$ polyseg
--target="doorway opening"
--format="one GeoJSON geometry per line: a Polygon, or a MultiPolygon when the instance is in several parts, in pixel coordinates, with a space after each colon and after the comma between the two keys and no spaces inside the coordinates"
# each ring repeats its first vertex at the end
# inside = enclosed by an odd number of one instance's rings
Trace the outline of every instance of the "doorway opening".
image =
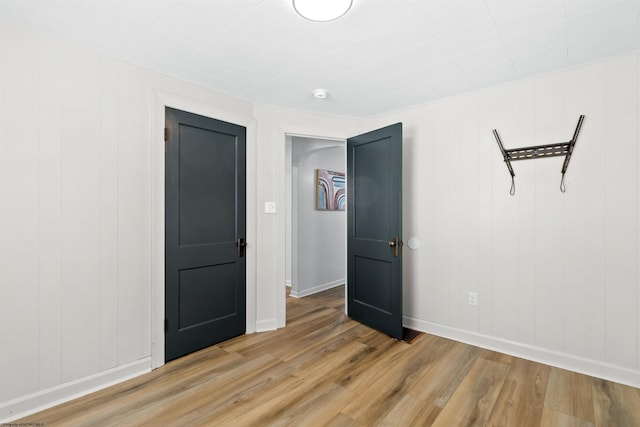
{"type": "Polygon", "coordinates": [[[346,141],[317,137],[286,135],[285,187],[286,217],[285,237],[286,247],[286,275],[287,294],[294,298],[302,298],[345,285],[347,273],[346,251],[347,243],[347,221],[346,210],[316,210],[316,169],[346,173],[346,141]]]}

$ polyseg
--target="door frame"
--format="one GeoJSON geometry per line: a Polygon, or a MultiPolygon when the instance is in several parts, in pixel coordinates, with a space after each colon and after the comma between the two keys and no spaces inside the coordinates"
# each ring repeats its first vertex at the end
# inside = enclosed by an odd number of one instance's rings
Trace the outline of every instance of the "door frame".
{"type": "Polygon", "coordinates": [[[256,120],[250,116],[230,112],[216,106],[162,91],[156,91],[151,108],[150,121],[151,149],[150,170],[151,176],[142,178],[150,180],[152,189],[150,218],[151,250],[151,325],[151,368],[155,369],[164,365],[165,353],[164,349],[165,343],[164,327],[165,309],[165,146],[164,136],[165,120],[165,106],[243,126],[247,129],[246,142],[246,238],[248,243],[246,249],[246,334],[256,332],[256,266],[257,219],[256,200],[257,183],[256,168],[257,160],[256,156],[257,146],[256,120]]]}
{"type": "MultiPolygon", "coordinates": [[[[293,124],[282,124],[278,124],[278,154],[279,164],[277,178],[277,186],[278,192],[276,202],[278,206],[286,207],[286,187],[285,166],[288,160],[286,156],[286,137],[296,137],[342,141],[345,142],[345,172],[346,170],[346,139],[359,131],[342,131],[329,127],[315,127],[293,124]]],[[[282,215],[277,215],[276,233],[279,243],[276,248],[276,259],[280,260],[276,266],[276,328],[283,328],[286,324],[286,216],[283,211],[282,215]]],[[[347,308],[346,303],[347,278],[345,276],[345,313],[347,308]]],[[[347,230],[345,225],[345,247],[347,243],[347,230]]],[[[347,267],[347,260],[345,256],[345,272],[347,267]]]]}
{"type": "MultiPolygon", "coordinates": [[[[295,250],[299,249],[300,245],[298,239],[298,230],[293,228],[294,219],[296,216],[292,210],[298,207],[300,202],[295,198],[295,194],[292,194],[292,204],[286,205],[285,220],[285,227],[291,229],[291,242],[288,243],[291,247],[292,255],[290,260],[292,264],[294,259],[297,255],[295,250]],[[286,219],[291,213],[291,225],[287,224],[286,219]]],[[[316,140],[334,144],[326,147],[319,148],[313,151],[313,154],[326,149],[342,149],[344,157],[344,162],[342,167],[346,175],[347,159],[346,161],[347,151],[347,141],[341,139],[321,137],[304,137],[300,135],[296,135],[286,134],[286,140],[291,139],[293,145],[293,139],[296,138],[307,140],[316,140]]],[[[293,158],[286,157],[285,172],[289,170],[293,171],[293,158]]],[[[344,244],[346,253],[348,238],[347,234],[346,207],[345,208],[345,215],[344,244]]],[[[288,269],[292,270],[292,279],[299,279],[298,275],[292,269],[293,265],[287,266],[286,264],[287,260],[285,255],[285,274],[288,269]]],[[[347,271],[348,257],[345,260],[345,275],[344,280],[346,285],[347,277],[347,271]]],[[[290,183],[285,182],[285,194],[289,191],[288,186],[290,183]]],[[[285,244],[288,245],[285,238],[285,244]]],[[[293,294],[293,288],[290,293],[293,294]]],[[[346,286],[345,293],[346,295],[346,286]]],[[[345,311],[346,313],[346,304],[345,311]]]]}

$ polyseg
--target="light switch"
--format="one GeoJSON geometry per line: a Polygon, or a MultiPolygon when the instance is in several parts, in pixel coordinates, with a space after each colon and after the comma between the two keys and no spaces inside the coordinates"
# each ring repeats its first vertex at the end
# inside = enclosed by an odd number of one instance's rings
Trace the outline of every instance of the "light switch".
{"type": "Polygon", "coordinates": [[[272,214],[276,213],[276,206],[275,202],[265,202],[264,205],[264,212],[268,214],[272,214]]]}

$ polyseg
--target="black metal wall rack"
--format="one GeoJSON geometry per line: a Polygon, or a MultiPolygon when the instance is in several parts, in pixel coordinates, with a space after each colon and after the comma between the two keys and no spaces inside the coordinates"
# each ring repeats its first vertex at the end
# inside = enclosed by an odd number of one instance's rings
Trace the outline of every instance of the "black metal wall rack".
{"type": "Polygon", "coordinates": [[[580,115],[574,134],[571,140],[567,142],[510,149],[505,149],[498,133],[496,129],[492,130],[507,167],[512,179],[512,185],[510,191],[511,196],[515,194],[515,175],[511,163],[511,161],[533,159],[547,157],[563,156],[565,157],[561,172],[562,176],[560,190],[564,193],[566,189],[564,183],[564,177],[585,117],[585,115],[580,115]]]}

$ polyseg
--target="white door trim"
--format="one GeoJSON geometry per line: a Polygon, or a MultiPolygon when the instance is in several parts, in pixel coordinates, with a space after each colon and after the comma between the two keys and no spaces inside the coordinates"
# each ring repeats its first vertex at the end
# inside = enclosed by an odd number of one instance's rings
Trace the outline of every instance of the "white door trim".
{"type": "MultiPolygon", "coordinates": [[[[346,149],[346,141],[349,137],[353,136],[344,131],[337,130],[330,127],[319,127],[301,126],[297,124],[284,124],[280,123],[278,127],[279,140],[278,149],[277,188],[278,188],[276,204],[279,206],[286,206],[286,182],[285,165],[287,164],[286,149],[286,140],[288,136],[340,141],[345,142],[345,151],[346,149]]],[[[276,246],[276,258],[278,261],[276,269],[276,327],[281,328],[285,326],[286,320],[286,214],[278,215],[277,222],[277,233],[278,243],[276,246]]],[[[345,257],[345,270],[347,261],[345,257]]],[[[345,157],[345,169],[346,167],[346,155],[345,157]]],[[[346,235],[346,224],[345,226],[345,237],[346,235]]]]}
{"type": "Polygon", "coordinates": [[[152,370],[165,364],[164,343],[165,295],[165,216],[164,212],[165,178],[165,152],[164,147],[165,107],[170,107],[243,126],[247,128],[246,209],[246,238],[247,242],[246,255],[246,333],[256,332],[256,221],[256,150],[257,146],[256,127],[256,120],[252,117],[231,112],[219,107],[161,91],[155,91],[150,122],[150,133],[152,137],[151,152],[152,193],[151,198],[152,209],[151,258],[151,352],[152,370]]]}

